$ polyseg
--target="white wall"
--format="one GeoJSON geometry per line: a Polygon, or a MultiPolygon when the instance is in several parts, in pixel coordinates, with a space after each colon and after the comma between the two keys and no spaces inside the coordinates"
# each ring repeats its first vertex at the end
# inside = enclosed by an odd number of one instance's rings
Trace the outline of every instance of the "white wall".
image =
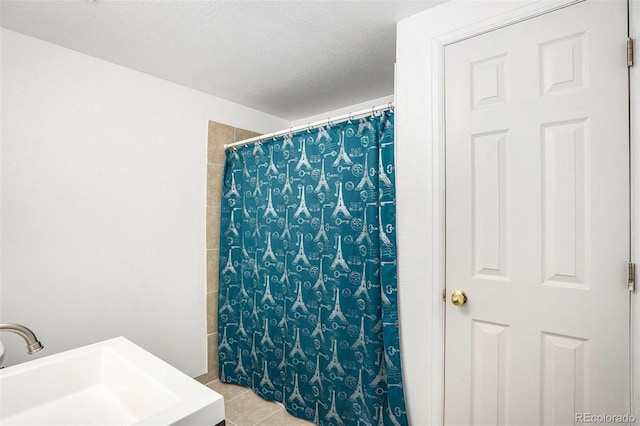
{"type": "MultiPolygon", "coordinates": [[[[48,43],[3,29],[2,34],[1,255],[0,322],[17,322],[32,328],[45,346],[42,356],[120,335],[125,336],[194,377],[206,371],[205,258],[205,224],[207,121],[212,120],[260,132],[288,127],[287,121],[48,43]]],[[[17,336],[2,334],[7,351],[5,366],[27,360],[24,344],[17,336]]]]}

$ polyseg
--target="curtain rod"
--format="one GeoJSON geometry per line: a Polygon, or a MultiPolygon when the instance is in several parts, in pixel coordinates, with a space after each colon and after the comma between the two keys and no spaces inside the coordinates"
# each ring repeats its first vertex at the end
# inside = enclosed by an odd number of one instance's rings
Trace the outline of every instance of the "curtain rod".
{"type": "Polygon", "coordinates": [[[252,143],[296,132],[307,129],[308,130],[326,125],[332,126],[331,125],[336,123],[354,119],[370,114],[372,115],[378,112],[386,110],[393,110],[394,106],[393,101],[387,104],[373,107],[369,109],[359,111],[352,113],[345,114],[319,121],[311,122],[306,125],[301,125],[254,137],[229,144],[224,144],[224,149],[232,149],[252,143]]]}

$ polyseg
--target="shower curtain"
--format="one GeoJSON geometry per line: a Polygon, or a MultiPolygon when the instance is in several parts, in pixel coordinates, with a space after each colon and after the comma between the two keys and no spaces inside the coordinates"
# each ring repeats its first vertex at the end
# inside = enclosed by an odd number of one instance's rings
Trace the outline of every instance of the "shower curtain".
{"type": "Polygon", "coordinates": [[[402,382],[398,324],[395,231],[394,143],[393,112],[386,111],[366,117],[307,130],[228,150],[224,178],[221,213],[219,325],[219,359],[220,381],[248,386],[264,398],[282,403],[290,413],[322,425],[407,425],[402,382]]]}

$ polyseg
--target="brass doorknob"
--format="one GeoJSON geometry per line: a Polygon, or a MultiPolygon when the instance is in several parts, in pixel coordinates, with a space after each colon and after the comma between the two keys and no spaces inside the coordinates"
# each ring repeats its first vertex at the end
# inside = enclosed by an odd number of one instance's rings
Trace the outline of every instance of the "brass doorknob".
{"type": "Polygon", "coordinates": [[[451,301],[454,305],[459,307],[464,305],[467,301],[467,297],[464,291],[462,290],[456,290],[452,293],[451,300],[451,301]]]}

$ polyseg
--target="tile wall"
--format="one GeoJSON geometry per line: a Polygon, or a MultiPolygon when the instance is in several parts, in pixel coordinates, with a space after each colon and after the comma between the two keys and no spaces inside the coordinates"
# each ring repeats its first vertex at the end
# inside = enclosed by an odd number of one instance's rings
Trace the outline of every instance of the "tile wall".
{"type": "Polygon", "coordinates": [[[224,145],[256,136],[259,134],[243,129],[237,128],[220,123],[209,121],[208,133],[207,177],[206,240],[207,280],[207,337],[208,371],[195,379],[204,384],[214,381],[218,378],[218,327],[217,320],[218,298],[218,279],[220,224],[220,210],[222,181],[225,159],[224,145]]]}

